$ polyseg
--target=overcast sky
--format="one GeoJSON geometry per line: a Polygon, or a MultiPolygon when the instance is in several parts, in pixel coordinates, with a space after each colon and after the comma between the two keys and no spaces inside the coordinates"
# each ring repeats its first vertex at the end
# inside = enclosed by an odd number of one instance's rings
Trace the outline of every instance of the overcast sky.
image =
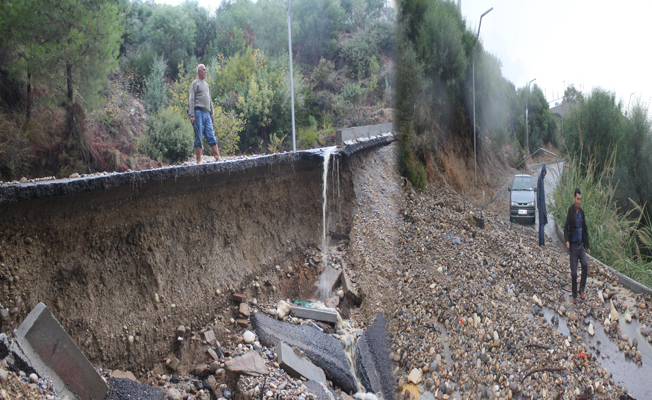
{"type": "Polygon", "coordinates": [[[503,62],[503,75],[520,88],[534,77],[550,102],[563,95],[564,81],[567,87],[571,82],[586,93],[597,86],[616,93],[617,99],[621,99],[626,109],[632,91],[632,105],[638,97],[646,106],[652,94],[652,81],[649,72],[652,68],[652,54],[647,47],[652,25],[652,2],[628,0],[622,2],[557,0],[537,1],[491,0],[462,0],[462,12],[472,30],[476,31],[481,14],[490,8],[495,8],[481,20],[480,38],[486,49],[497,56],[503,62]]]}
{"type": "MultiPolygon", "coordinates": [[[[534,78],[550,102],[562,96],[564,87],[572,83],[586,94],[594,87],[599,86],[616,94],[626,109],[632,92],[632,105],[637,98],[647,105],[652,94],[652,78],[648,73],[652,68],[652,52],[648,48],[648,39],[652,32],[652,1],[628,0],[618,2],[598,0],[552,0],[542,1],[520,0],[462,0],[462,13],[472,31],[477,31],[480,15],[490,7],[495,9],[483,18],[480,38],[487,50],[497,56],[503,63],[503,75],[519,88],[534,78]]],[[[198,0],[199,4],[212,10],[219,6],[220,0],[198,0]]],[[[159,3],[178,4],[183,0],[154,0],[159,3]]]]}

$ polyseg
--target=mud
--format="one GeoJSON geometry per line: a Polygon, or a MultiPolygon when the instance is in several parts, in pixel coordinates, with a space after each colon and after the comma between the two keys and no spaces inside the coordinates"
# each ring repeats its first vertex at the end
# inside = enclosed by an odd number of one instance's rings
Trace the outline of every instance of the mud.
{"type": "MultiPolygon", "coordinates": [[[[232,302],[232,293],[242,293],[259,301],[312,297],[319,268],[306,262],[306,255],[317,248],[321,242],[322,162],[296,159],[271,165],[252,163],[246,168],[228,170],[205,168],[206,173],[191,174],[130,185],[103,186],[107,189],[89,191],[81,190],[74,194],[51,193],[36,199],[0,203],[0,302],[10,315],[3,321],[2,331],[9,334],[40,300],[45,303],[93,364],[101,368],[129,370],[141,378],[148,371],[165,372],[164,360],[173,355],[181,359],[181,373],[192,366],[195,358],[203,358],[199,328],[211,326],[220,342],[236,331],[231,318],[237,318],[237,305],[232,302]],[[185,335],[179,342],[176,330],[181,324],[198,336],[185,335]],[[130,334],[135,338],[133,346],[128,344],[130,334]],[[295,273],[285,274],[289,266],[295,273]]],[[[348,239],[356,205],[354,182],[362,179],[352,169],[375,161],[377,150],[364,150],[348,156],[341,155],[335,160],[329,188],[328,230],[332,245],[348,239]]]]}

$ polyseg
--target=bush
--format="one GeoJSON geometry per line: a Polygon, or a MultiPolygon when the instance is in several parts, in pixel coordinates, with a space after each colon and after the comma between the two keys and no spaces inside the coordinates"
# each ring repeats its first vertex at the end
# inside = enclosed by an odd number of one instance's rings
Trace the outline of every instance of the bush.
{"type": "Polygon", "coordinates": [[[167,108],[149,117],[147,121],[145,148],[145,153],[151,158],[161,162],[165,160],[171,163],[177,163],[185,160],[192,154],[194,138],[194,133],[192,125],[185,119],[168,108],[167,108]]]}
{"type": "Polygon", "coordinates": [[[362,79],[368,76],[371,71],[371,67],[372,59],[379,51],[377,40],[372,30],[368,29],[367,30],[359,32],[352,38],[344,42],[341,47],[341,55],[348,67],[349,76],[353,78],[362,79]]]}
{"type": "Polygon", "coordinates": [[[332,90],[335,89],[335,72],[334,74],[335,67],[333,62],[325,59],[321,58],[319,63],[313,71],[312,78],[315,83],[315,87],[328,90],[332,90]]]}

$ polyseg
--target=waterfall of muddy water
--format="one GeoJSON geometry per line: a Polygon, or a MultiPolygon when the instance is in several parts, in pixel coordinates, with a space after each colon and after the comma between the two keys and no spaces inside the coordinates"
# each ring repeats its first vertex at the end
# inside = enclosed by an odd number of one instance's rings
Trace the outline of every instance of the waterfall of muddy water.
{"type": "Polygon", "coordinates": [[[353,328],[349,320],[343,321],[338,313],[338,322],[336,326],[336,331],[339,336],[345,353],[350,365],[351,372],[356,382],[357,389],[360,394],[367,393],[364,387],[361,383],[357,375],[355,351],[356,351],[357,338],[362,334],[362,330],[357,328],[353,328]]]}
{"type": "Polygon", "coordinates": [[[337,148],[334,146],[326,148],[324,155],[323,181],[322,210],[322,246],[323,260],[322,265],[324,269],[319,280],[318,289],[321,301],[331,296],[331,288],[326,287],[325,277],[324,273],[326,269],[328,260],[327,255],[328,254],[326,234],[327,230],[326,225],[327,196],[328,182],[328,169],[331,153],[337,148]]]}

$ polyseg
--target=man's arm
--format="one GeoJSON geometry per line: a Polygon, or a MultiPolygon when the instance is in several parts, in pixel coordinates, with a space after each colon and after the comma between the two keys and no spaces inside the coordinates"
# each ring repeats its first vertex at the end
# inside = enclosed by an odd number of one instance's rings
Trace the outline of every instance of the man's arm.
{"type": "Polygon", "coordinates": [[[590,247],[588,229],[587,229],[585,213],[583,209],[582,210],[582,224],[583,240],[587,251],[590,255],[590,247]]]}
{"type": "Polygon", "coordinates": [[[195,98],[195,85],[194,81],[191,85],[189,93],[189,103],[188,112],[190,119],[191,123],[194,124],[195,116],[194,118],[195,98]]]}
{"type": "Polygon", "coordinates": [[[570,235],[570,231],[569,233],[571,221],[570,207],[569,209],[569,213],[568,211],[567,216],[564,226],[564,235],[567,249],[569,249],[570,245],[569,241],[570,235]]]}

